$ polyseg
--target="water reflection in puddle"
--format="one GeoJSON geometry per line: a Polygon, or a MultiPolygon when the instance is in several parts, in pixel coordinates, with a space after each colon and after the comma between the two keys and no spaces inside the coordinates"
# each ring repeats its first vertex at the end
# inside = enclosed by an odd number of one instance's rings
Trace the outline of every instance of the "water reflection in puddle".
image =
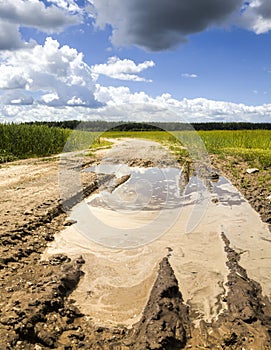
{"type": "Polygon", "coordinates": [[[91,199],[88,204],[93,207],[101,207],[121,212],[128,212],[142,210],[157,210],[169,208],[174,208],[180,206],[180,202],[182,197],[180,194],[179,181],[181,174],[181,169],[177,168],[160,168],[154,167],[150,168],[130,167],[124,165],[108,164],[104,164],[98,168],[93,167],[87,170],[105,174],[114,174],[118,177],[126,175],[130,175],[129,180],[119,187],[117,188],[111,193],[105,190],[103,191],[97,196],[91,199]]]}
{"type": "Polygon", "coordinates": [[[241,196],[240,192],[236,190],[230,182],[225,178],[220,176],[219,181],[215,182],[213,182],[213,192],[216,196],[220,204],[227,206],[234,206],[234,205],[238,206],[245,202],[245,198],[241,196]]]}
{"type": "Polygon", "coordinates": [[[231,184],[229,180],[228,180],[221,175],[217,181],[211,181],[209,186],[204,186],[202,180],[201,182],[197,176],[192,176],[189,181],[185,189],[184,194],[187,199],[192,197],[195,192],[201,193],[208,187],[211,195],[213,199],[213,201],[221,204],[227,206],[241,205],[245,200],[237,189],[231,184]]]}
{"type": "Polygon", "coordinates": [[[114,248],[128,248],[137,247],[150,242],[160,237],[172,227],[183,212],[185,212],[186,220],[184,231],[188,233],[193,231],[200,223],[206,212],[212,197],[217,199],[217,203],[226,206],[240,205],[243,200],[238,191],[225,179],[221,177],[218,182],[214,182],[209,186],[210,182],[205,179],[201,180],[196,176],[192,177],[180,194],[182,169],[173,167],[163,168],[154,167],[150,168],[132,167],[121,164],[112,164],[106,163],[96,167],[92,167],[84,171],[94,172],[101,174],[113,174],[118,178],[130,175],[128,180],[112,191],[112,184],[108,184],[108,189],[101,190],[98,194],[92,195],[74,208],[71,212],[71,218],[77,221],[76,227],[83,235],[97,243],[114,248]]]}
{"type": "MultiPolygon", "coordinates": [[[[126,175],[130,175],[129,180],[112,192],[105,190],[98,195],[93,197],[88,203],[91,207],[101,207],[107,209],[128,213],[140,210],[156,210],[176,208],[187,203],[191,203],[192,199],[200,201],[207,190],[207,186],[196,176],[192,176],[181,194],[180,181],[182,173],[182,169],[178,168],[163,168],[153,167],[149,168],[135,167],[130,167],[124,164],[115,164],[105,163],[97,166],[86,169],[87,172],[94,172],[98,174],[114,174],[118,179],[126,175]]],[[[239,205],[245,201],[241,195],[226,178],[220,176],[217,182],[212,180],[210,190],[213,196],[220,204],[228,206],[239,205]]]]}
{"type": "MultiPolygon", "coordinates": [[[[112,192],[106,189],[95,195],[90,196],[87,200],[74,208],[71,213],[71,217],[77,221],[77,227],[79,231],[90,239],[105,246],[116,248],[131,248],[141,246],[158,238],[170,229],[180,215],[184,205],[189,205],[188,200],[191,204],[195,203],[195,215],[191,215],[191,226],[194,227],[200,220],[207,206],[207,202],[202,201],[202,195],[199,200],[198,192],[199,186],[193,190],[196,192],[188,196],[184,193],[180,193],[180,178],[182,173],[182,169],[173,167],[163,168],[154,167],[150,168],[134,167],[130,167],[120,164],[110,164],[106,163],[96,167],[92,167],[86,170],[102,174],[113,174],[120,178],[125,175],[130,175],[128,180],[112,192]]],[[[107,186],[112,189],[112,183],[107,186]]]]}

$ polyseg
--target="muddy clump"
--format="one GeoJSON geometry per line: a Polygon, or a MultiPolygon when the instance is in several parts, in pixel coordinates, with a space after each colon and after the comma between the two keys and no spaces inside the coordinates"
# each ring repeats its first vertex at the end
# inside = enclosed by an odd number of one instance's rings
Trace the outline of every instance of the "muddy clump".
{"type": "Polygon", "coordinates": [[[9,287],[10,297],[6,299],[0,314],[0,330],[2,335],[0,343],[0,349],[6,349],[25,348],[27,343],[29,349],[34,348],[34,344],[38,344],[44,348],[53,348],[57,345],[60,334],[67,330],[77,317],[81,316],[80,312],[71,302],[67,300],[68,295],[76,288],[82,274],[81,266],[85,261],[80,257],[73,261],[64,255],[57,255],[52,257],[49,261],[42,261],[33,268],[29,266],[19,272],[17,278],[25,284],[23,289],[18,282],[9,287]],[[32,273],[35,273],[36,279],[31,278],[32,273]]]}
{"type": "Polygon", "coordinates": [[[160,264],[160,267],[157,279],[152,289],[149,300],[146,306],[141,319],[134,327],[134,329],[129,346],[134,349],[181,349],[185,347],[188,337],[190,337],[190,324],[188,312],[188,308],[184,303],[177,281],[172,268],[169,263],[168,258],[164,258],[160,264]]]}
{"type": "Polygon", "coordinates": [[[221,236],[225,246],[225,250],[228,259],[227,264],[229,271],[227,284],[228,290],[227,295],[222,299],[227,305],[227,310],[222,313],[218,318],[210,323],[201,321],[200,326],[192,329],[192,335],[187,348],[222,349],[234,350],[247,349],[256,350],[260,349],[267,350],[271,350],[271,305],[270,300],[262,295],[261,286],[255,281],[249,278],[245,269],[239,263],[240,259],[240,255],[230,246],[230,242],[223,232],[221,236]]]}

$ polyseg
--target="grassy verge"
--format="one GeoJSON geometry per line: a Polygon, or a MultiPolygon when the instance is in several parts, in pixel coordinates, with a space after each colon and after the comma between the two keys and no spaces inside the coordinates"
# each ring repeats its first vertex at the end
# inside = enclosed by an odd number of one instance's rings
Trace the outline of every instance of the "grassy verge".
{"type": "Polygon", "coordinates": [[[249,200],[258,212],[262,214],[268,210],[269,203],[266,199],[271,191],[271,130],[244,130],[242,131],[200,131],[199,133],[215,166],[233,182],[249,200]],[[259,172],[251,175],[246,172],[247,168],[258,168],[259,172]]]}
{"type": "Polygon", "coordinates": [[[243,130],[241,131],[200,131],[199,135],[202,139],[209,153],[217,155],[221,160],[226,159],[233,160],[234,163],[242,161],[247,163],[250,167],[257,167],[261,169],[267,168],[271,166],[271,130],[243,130]]]}
{"type": "Polygon", "coordinates": [[[165,131],[108,131],[103,134],[104,137],[109,138],[139,138],[163,143],[164,142],[168,142],[172,143],[176,142],[176,138],[173,133],[169,133],[165,131]]]}
{"type": "Polygon", "coordinates": [[[6,162],[8,161],[36,156],[47,156],[61,152],[71,132],[67,130],[55,128],[50,128],[46,126],[42,126],[22,124],[0,124],[0,162],[6,162]]]}
{"type": "Polygon", "coordinates": [[[102,149],[108,149],[112,147],[113,143],[99,136],[97,136],[94,141],[89,147],[89,152],[85,155],[91,157],[95,157],[95,152],[102,149]]]}
{"type": "Polygon", "coordinates": [[[50,127],[42,125],[18,124],[0,124],[0,163],[13,161],[17,159],[21,159],[33,157],[43,157],[61,153],[64,152],[76,151],[90,148],[96,148],[98,147],[96,139],[99,133],[76,130],[75,131],[54,127],[50,127]]]}
{"type": "Polygon", "coordinates": [[[97,137],[92,144],[91,144],[89,148],[94,151],[96,150],[103,149],[107,149],[111,148],[114,143],[107,140],[103,138],[99,137],[97,137]]]}

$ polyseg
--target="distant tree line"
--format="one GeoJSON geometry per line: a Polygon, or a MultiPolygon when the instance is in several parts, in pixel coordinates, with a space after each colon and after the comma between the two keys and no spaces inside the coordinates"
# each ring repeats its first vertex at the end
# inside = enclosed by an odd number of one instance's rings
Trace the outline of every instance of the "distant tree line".
{"type": "Polygon", "coordinates": [[[112,131],[151,131],[164,130],[168,131],[189,130],[193,128],[196,130],[254,130],[258,129],[263,130],[271,130],[271,123],[259,123],[237,122],[221,122],[195,123],[187,124],[189,123],[169,122],[149,122],[151,123],[127,122],[123,121],[117,122],[111,122],[98,120],[96,121],[87,121],[67,120],[69,121],[49,122],[32,122],[26,124],[41,125],[51,127],[55,127],[67,129],[76,129],[80,130],[101,132],[109,130],[112,131]]]}
{"type": "Polygon", "coordinates": [[[197,130],[248,130],[271,130],[271,123],[258,123],[238,122],[209,122],[207,123],[192,123],[193,127],[197,130]]]}

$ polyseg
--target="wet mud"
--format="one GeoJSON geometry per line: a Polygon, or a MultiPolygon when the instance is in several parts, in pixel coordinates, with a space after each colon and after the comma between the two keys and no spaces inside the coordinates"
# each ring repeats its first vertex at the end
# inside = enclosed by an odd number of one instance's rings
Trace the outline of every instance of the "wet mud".
{"type": "MultiPolygon", "coordinates": [[[[131,328],[122,325],[108,326],[100,325],[82,312],[72,297],[74,292],[84,277],[85,258],[79,255],[73,258],[63,254],[56,254],[45,260],[41,256],[57,233],[74,224],[63,209],[63,204],[56,194],[57,183],[48,186],[48,176],[57,177],[57,164],[49,161],[47,174],[40,175],[35,181],[24,178],[11,185],[3,185],[2,190],[1,207],[3,224],[1,228],[0,265],[0,349],[67,349],[120,349],[231,349],[235,350],[246,349],[271,349],[271,309],[270,298],[264,294],[262,286],[250,276],[243,264],[244,251],[239,251],[232,240],[229,232],[221,230],[220,236],[226,259],[227,281],[221,288],[223,292],[216,297],[221,310],[216,318],[209,322],[202,320],[198,323],[192,306],[184,301],[182,282],[176,278],[172,248],[170,247],[158,264],[156,276],[140,319],[131,328]],[[31,192],[35,186],[42,191],[34,196],[31,192]],[[31,199],[26,208],[26,197],[31,199]]],[[[123,177],[112,183],[112,177],[105,175],[102,180],[88,174],[84,180],[82,192],[73,194],[67,203],[71,208],[83,197],[95,192],[102,182],[112,189],[126,183],[129,177],[123,177]]],[[[257,188],[244,193],[256,210],[261,214],[264,221],[269,223],[268,209],[262,209],[264,205],[259,200],[250,198],[257,191],[264,191],[257,188]]],[[[142,159],[138,160],[131,158],[129,165],[159,166],[155,160],[142,159]]],[[[222,186],[222,192],[218,193],[218,198],[227,198],[227,190],[222,186]]],[[[44,168],[44,163],[32,165],[35,172],[44,168]]],[[[233,207],[238,206],[238,198],[231,198],[233,207]]],[[[31,175],[31,171],[26,168],[26,173],[31,175]]],[[[91,290],[86,297],[91,298],[91,290]]],[[[268,237],[264,241],[269,244],[268,237]]],[[[121,163],[126,159],[120,158],[121,163]]],[[[184,179],[185,186],[188,179],[184,179]]]]}

